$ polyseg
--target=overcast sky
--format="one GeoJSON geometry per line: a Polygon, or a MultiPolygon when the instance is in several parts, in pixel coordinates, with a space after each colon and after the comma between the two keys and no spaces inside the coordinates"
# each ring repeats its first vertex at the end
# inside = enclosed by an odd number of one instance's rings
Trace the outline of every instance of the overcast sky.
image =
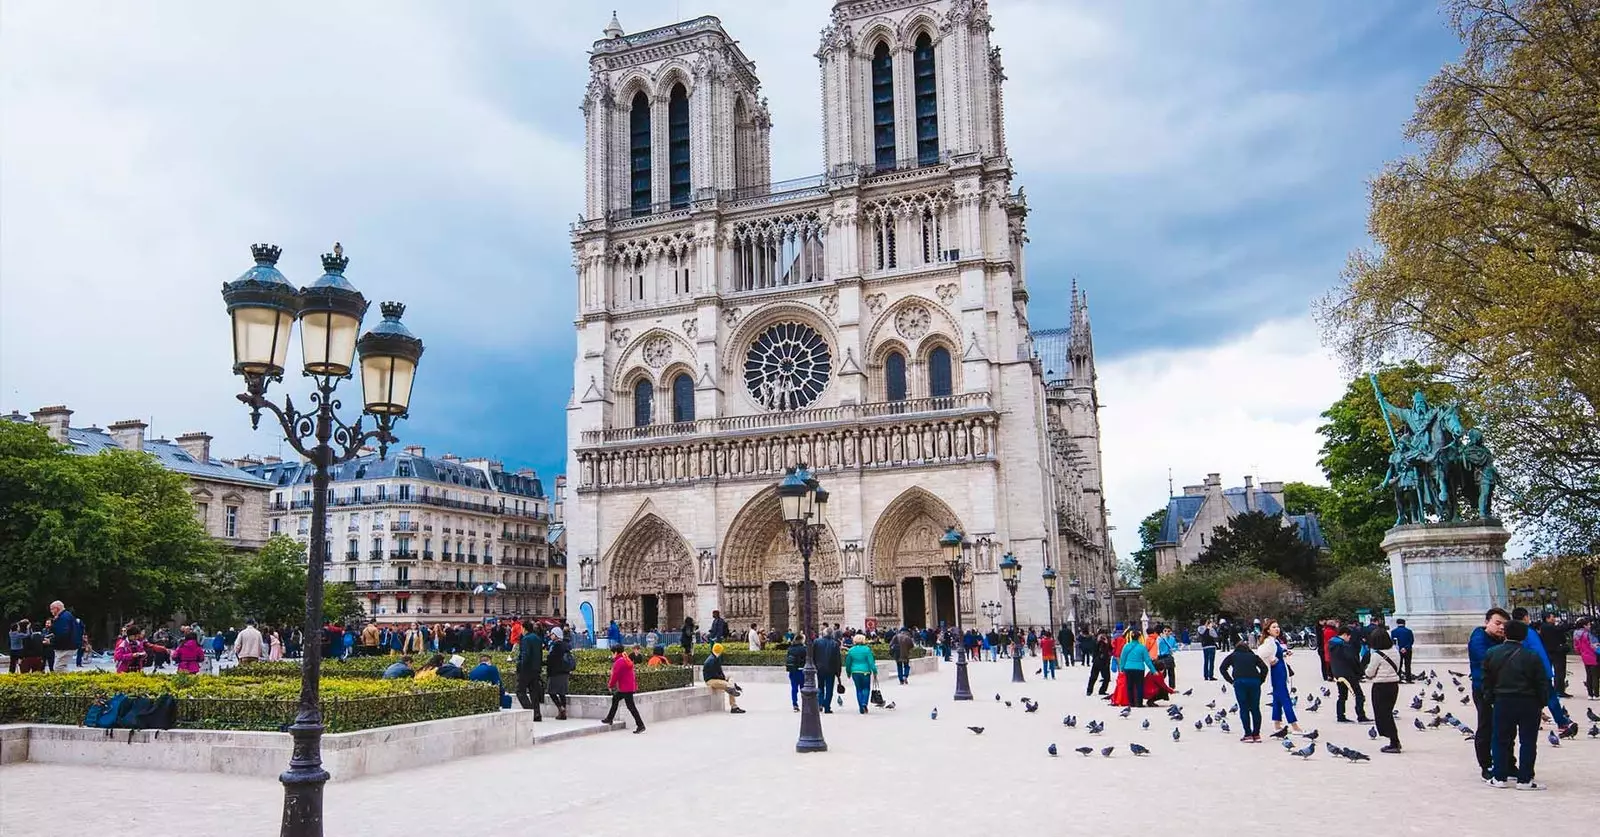
{"type": "MultiPolygon", "coordinates": [[[[9,0],[0,5],[0,407],[25,411],[65,402],[79,426],[142,416],[162,435],[207,429],[220,455],[279,452],[273,433],[252,434],[237,402],[220,287],[250,265],[248,244],[268,240],[285,248],[280,268],[298,285],[319,275],[317,255],[341,240],[351,261],[347,275],[370,299],[407,301],[406,321],[428,346],[404,441],[536,467],[547,479],[562,468],[575,306],[568,225],[582,210],[582,122],[578,106],[587,78],[587,51],[616,8],[628,32],[714,13],[755,62],[773,113],[773,177],[804,177],[821,169],[816,46],[828,0],[687,0],[255,3],[9,0]]],[[[1029,201],[1031,320],[1037,328],[1065,323],[1067,287],[1074,276],[1089,294],[1099,365],[1107,488],[1120,555],[1137,547],[1136,522],[1165,501],[1169,467],[1179,488],[1217,470],[1233,486],[1248,472],[1269,479],[1316,481],[1317,414],[1342,391],[1341,371],[1320,346],[1308,307],[1336,279],[1347,251],[1365,241],[1365,180],[1404,149],[1400,130],[1424,81],[1460,50],[1433,5],[1415,0],[1329,2],[991,0],[996,43],[1004,50],[1009,146],[1029,201]]]]}

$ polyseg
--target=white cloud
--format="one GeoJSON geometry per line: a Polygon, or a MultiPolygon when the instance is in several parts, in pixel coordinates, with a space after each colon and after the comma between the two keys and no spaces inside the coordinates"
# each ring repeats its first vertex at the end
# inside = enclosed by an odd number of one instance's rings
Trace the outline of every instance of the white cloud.
{"type": "Polygon", "coordinates": [[[1341,396],[1346,384],[1336,360],[1317,345],[1315,325],[1305,318],[1267,322],[1241,338],[1207,348],[1139,353],[1099,366],[1105,487],[1119,556],[1125,557],[1139,547],[1138,524],[1144,516],[1166,504],[1169,467],[1176,492],[1216,471],[1227,486],[1239,486],[1246,474],[1267,480],[1325,482],[1316,462],[1321,440],[1315,429],[1321,424],[1320,413],[1341,396]]]}

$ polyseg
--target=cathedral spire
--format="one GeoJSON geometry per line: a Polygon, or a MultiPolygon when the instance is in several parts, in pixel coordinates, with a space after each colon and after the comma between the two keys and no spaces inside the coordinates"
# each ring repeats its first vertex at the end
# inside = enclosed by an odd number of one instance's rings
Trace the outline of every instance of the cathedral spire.
{"type": "Polygon", "coordinates": [[[608,26],[605,29],[603,33],[606,39],[616,39],[622,37],[624,33],[619,21],[615,10],[613,10],[613,15],[608,26]]]}

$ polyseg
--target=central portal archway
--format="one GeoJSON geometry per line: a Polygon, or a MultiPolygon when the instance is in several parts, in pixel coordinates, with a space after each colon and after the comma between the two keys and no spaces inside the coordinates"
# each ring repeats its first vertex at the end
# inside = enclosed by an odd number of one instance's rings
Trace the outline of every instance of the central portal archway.
{"type": "MultiPolygon", "coordinates": [[[[803,616],[803,563],[783,518],[775,488],[768,487],[751,498],[735,518],[721,547],[721,587],[720,608],[736,633],[754,623],[765,630],[801,631],[803,616]]],[[[844,597],[838,548],[831,528],[823,532],[811,558],[812,593],[819,623],[843,622],[844,597]]]]}

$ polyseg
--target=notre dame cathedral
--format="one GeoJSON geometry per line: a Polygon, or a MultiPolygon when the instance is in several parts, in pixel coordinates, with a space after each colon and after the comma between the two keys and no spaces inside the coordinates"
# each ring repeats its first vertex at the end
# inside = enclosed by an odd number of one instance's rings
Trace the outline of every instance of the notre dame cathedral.
{"type": "Polygon", "coordinates": [[[774,487],[788,466],[807,462],[830,493],[828,530],[812,560],[819,619],[851,626],[955,623],[957,595],[936,540],[952,525],[973,541],[971,582],[960,591],[964,624],[986,624],[979,603],[1008,600],[998,569],[1006,552],[1022,561],[1019,623],[1102,622],[1115,574],[1103,499],[1094,358],[1086,303],[1074,286],[1065,327],[1032,330],[1024,252],[1027,207],[1006,148],[1002,65],[985,0],[836,0],[818,45],[825,130],[820,175],[774,182],[770,170],[771,119],[752,62],[714,16],[629,34],[613,19],[593,48],[582,110],[586,124],[586,201],[572,237],[579,296],[573,396],[569,408],[568,556],[578,572],[566,603],[573,622],[603,631],[609,619],[644,630],[678,627],[686,614],[705,626],[716,608],[735,626],[800,627],[802,563],[787,533],[774,487]],[[1040,573],[1048,566],[1059,576],[1052,614],[1040,573]]]}

